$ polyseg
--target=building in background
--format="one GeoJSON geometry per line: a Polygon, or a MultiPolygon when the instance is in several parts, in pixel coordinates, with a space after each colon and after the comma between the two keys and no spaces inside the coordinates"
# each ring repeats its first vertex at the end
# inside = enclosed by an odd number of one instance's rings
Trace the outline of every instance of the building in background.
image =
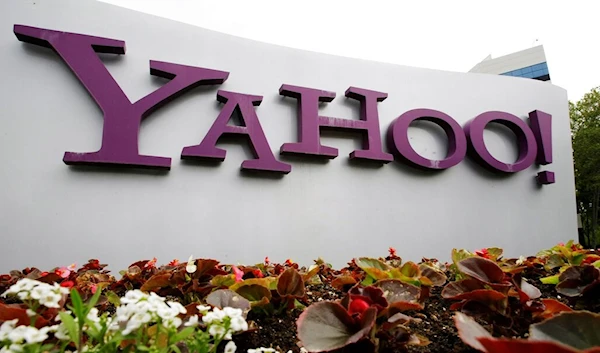
{"type": "Polygon", "coordinates": [[[473,73],[485,73],[510,76],[529,78],[544,81],[550,81],[550,76],[544,50],[542,44],[528,49],[513,53],[496,58],[491,58],[491,54],[469,71],[473,73]]]}

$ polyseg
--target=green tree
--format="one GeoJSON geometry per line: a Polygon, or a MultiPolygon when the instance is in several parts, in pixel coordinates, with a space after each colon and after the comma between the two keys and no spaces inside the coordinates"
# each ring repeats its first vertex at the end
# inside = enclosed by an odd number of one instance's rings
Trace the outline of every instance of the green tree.
{"type": "Polygon", "coordinates": [[[575,185],[576,183],[578,209],[581,216],[583,228],[583,240],[588,247],[596,248],[599,242],[600,230],[598,226],[599,220],[600,192],[600,87],[596,87],[586,94],[576,103],[569,103],[575,170],[575,185]]]}

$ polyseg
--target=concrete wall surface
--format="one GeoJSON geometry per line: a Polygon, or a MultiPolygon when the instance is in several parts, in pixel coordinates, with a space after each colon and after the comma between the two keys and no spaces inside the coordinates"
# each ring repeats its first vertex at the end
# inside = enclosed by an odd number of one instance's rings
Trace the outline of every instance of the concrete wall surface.
{"type": "MultiPolygon", "coordinates": [[[[319,256],[339,267],[357,256],[385,256],[390,245],[406,260],[419,260],[423,256],[449,260],[452,248],[503,247],[508,256],[528,255],[576,236],[576,211],[566,90],[543,82],[508,77],[428,70],[319,54],[239,38],[89,0],[5,0],[0,3],[0,65],[2,69],[0,116],[0,273],[33,265],[45,270],[98,258],[115,272],[138,260],[157,257],[160,264],[175,258],[215,258],[225,263],[257,263],[269,256],[272,261],[293,260],[307,266],[319,256]],[[542,167],[537,165],[510,175],[499,175],[488,171],[468,157],[452,168],[439,172],[426,172],[397,161],[381,166],[351,162],[347,154],[361,147],[360,134],[324,133],[320,143],[340,149],[338,158],[326,161],[278,155],[281,144],[297,141],[297,100],[278,95],[282,83],[337,92],[334,101],[321,104],[320,115],[358,120],[358,104],[343,94],[351,86],[389,93],[387,99],[378,105],[382,139],[393,120],[410,109],[424,108],[442,111],[462,125],[485,111],[505,111],[526,121],[529,111],[540,110],[552,115],[553,163],[542,167]],[[230,77],[221,85],[196,88],[164,106],[142,121],[139,137],[139,151],[143,154],[173,158],[168,173],[66,165],[62,160],[65,152],[92,152],[100,149],[104,114],[69,68],[53,50],[19,41],[12,30],[16,24],[122,40],[126,42],[126,55],[100,54],[102,62],[133,103],[168,82],[149,75],[149,59],[227,71],[230,77]],[[200,143],[224,106],[216,101],[217,89],[264,96],[261,106],[254,107],[275,158],[292,165],[292,173],[282,176],[240,173],[240,163],[252,157],[245,140],[219,143],[228,153],[223,163],[206,164],[190,163],[180,160],[182,148],[200,143]],[[543,169],[556,173],[556,184],[538,186],[534,176],[543,169]]],[[[412,124],[408,131],[413,149],[426,158],[439,159],[446,153],[446,136],[437,126],[421,121],[412,124]]],[[[495,158],[513,164],[518,152],[514,134],[492,124],[485,131],[485,144],[495,158]]]]}

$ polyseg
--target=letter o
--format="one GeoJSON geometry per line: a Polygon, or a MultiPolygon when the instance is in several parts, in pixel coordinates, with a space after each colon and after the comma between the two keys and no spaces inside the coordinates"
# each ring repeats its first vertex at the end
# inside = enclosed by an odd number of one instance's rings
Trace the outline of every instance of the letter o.
{"type": "Polygon", "coordinates": [[[465,133],[469,142],[470,152],[477,161],[484,166],[492,170],[508,173],[518,172],[528,168],[534,163],[537,153],[537,145],[535,137],[530,127],[524,121],[513,115],[505,112],[495,111],[489,111],[479,115],[465,125],[465,133]],[[519,154],[516,162],[512,164],[499,161],[490,154],[485,144],[483,133],[486,126],[491,122],[495,122],[507,127],[517,136],[517,142],[519,150],[519,154]]]}
{"type": "Polygon", "coordinates": [[[434,170],[441,170],[449,168],[461,162],[466,154],[467,148],[467,141],[462,127],[453,119],[448,115],[440,111],[428,109],[414,109],[403,114],[394,120],[388,128],[387,137],[388,146],[393,153],[415,167],[434,170]],[[448,138],[447,158],[440,160],[434,160],[428,159],[418,154],[412,147],[409,141],[408,134],[408,129],[411,123],[416,120],[423,120],[431,122],[441,127],[445,132],[448,138]]]}

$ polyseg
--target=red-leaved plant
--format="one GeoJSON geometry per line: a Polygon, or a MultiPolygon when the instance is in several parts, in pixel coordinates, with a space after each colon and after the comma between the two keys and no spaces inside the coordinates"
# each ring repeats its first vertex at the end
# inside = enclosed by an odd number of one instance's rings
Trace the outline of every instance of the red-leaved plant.
{"type": "Polygon", "coordinates": [[[411,332],[406,325],[411,321],[415,319],[402,313],[407,310],[419,310],[423,308],[419,300],[421,291],[419,287],[394,279],[378,281],[375,285],[365,287],[358,285],[352,288],[342,300],[321,302],[310,305],[300,316],[297,322],[298,336],[303,347],[309,352],[326,352],[358,344],[364,340],[370,340],[374,351],[378,351],[380,339],[392,339],[405,344],[425,345],[429,343],[427,339],[411,332]]]}
{"type": "Polygon", "coordinates": [[[542,322],[530,325],[529,339],[495,338],[472,318],[459,312],[455,314],[454,320],[460,337],[464,343],[482,352],[493,353],[600,353],[600,332],[598,328],[600,324],[600,315],[585,311],[579,312],[564,312],[542,322]]]}
{"type": "Polygon", "coordinates": [[[559,293],[571,298],[578,297],[598,297],[600,290],[600,270],[592,265],[587,265],[571,266],[559,275],[559,282],[556,286],[556,291],[559,293]]]}
{"type": "Polygon", "coordinates": [[[459,300],[450,307],[453,310],[460,310],[474,316],[486,316],[493,323],[505,327],[510,327],[512,323],[511,317],[512,313],[509,306],[509,296],[514,296],[518,298],[522,309],[537,312],[544,310],[544,305],[539,301],[534,300],[541,296],[541,292],[534,286],[530,284],[521,277],[520,273],[508,273],[503,271],[495,262],[481,257],[477,256],[467,258],[457,263],[457,268],[464,277],[464,279],[447,284],[442,291],[442,297],[451,300],[459,300]]]}

